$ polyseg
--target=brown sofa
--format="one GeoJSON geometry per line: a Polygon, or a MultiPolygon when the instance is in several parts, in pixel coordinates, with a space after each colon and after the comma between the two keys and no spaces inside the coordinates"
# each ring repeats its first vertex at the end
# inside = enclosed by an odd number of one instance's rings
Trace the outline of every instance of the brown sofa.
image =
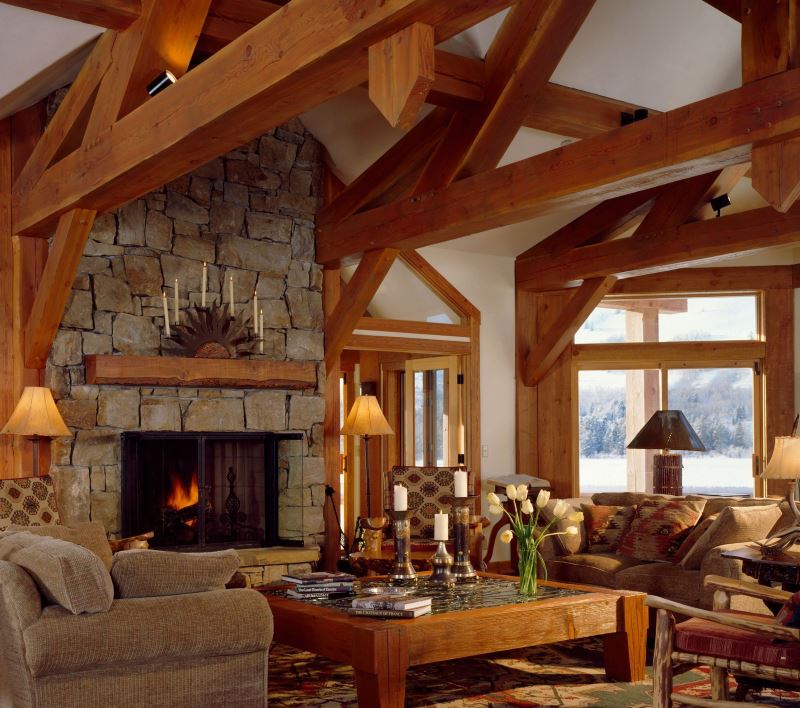
{"type": "MultiPolygon", "coordinates": [[[[192,593],[119,599],[118,577],[112,572],[117,589],[108,611],[74,614],[61,606],[47,603],[31,574],[15,563],[2,559],[0,566],[0,701],[1,708],[109,708],[137,706],[152,708],[175,708],[232,706],[262,708],[267,705],[267,658],[273,632],[272,616],[266,599],[257,591],[216,589],[192,593]]],[[[162,587],[172,584],[172,592],[193,578],[189,572],[166,578],[137,577],[135,589],[149,586],[162,587]]],[[[157,551],[137,551],[148,555],[157,551]]]]}
{"type": "MultiPolygon", "coordinates": [[[[542,546],[549,578],[555,580],[641,591],[697,607],[712,608],[712,596],[703,586],[704,576],[711,574],[755,582],[742,574],[742,562],[721,557],[723,551],[744,546],[750,541],[761,540],[745,538],[737,543],[710,548],[703,556],[698,569],[688,569],[672,563],[644,561],[615,553],[593,553],[588,550],[585,528],[581,528],[580,536],[564,540],[566,546],[560,542],[548,542],[542,546]]],[[[578,512],[582,505],[631,506],[660,495],[636,493],[599,493],[591,497],[565,500],[578,512]]],[[[691,496],[686,499],[708,499],[700,520],[720,512],[727,506],[754,506],[781,505],[781,499],[771,499],[691,496]]],[[[741,597],[734,609],[766,612],[766,608],[760,600],[741,597]]],[[[788,524],[792,515],[784,501],[780,509],[782,514],[769,533],[788,524]]]]}

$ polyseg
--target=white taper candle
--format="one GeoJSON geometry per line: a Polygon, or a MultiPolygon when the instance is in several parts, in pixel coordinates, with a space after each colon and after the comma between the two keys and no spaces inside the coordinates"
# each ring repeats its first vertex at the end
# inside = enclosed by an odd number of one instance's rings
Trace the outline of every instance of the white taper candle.
{"type": "Polygon", "coordinates": [[[174,282],[174,322],[177,326],[179,323],[179,281],[177,277],[174,282]]]}
{"type": "Polygon", "coordinates": [[[206,306],[207,280],[208,272],[207,263],[203,262],[202,276],[201,291],[201,308],[206,306]]]}
{"type": "Polygon", "coordinates": [[[162,289],[162,299],[164,315],[165,323],[165,333],[167,337],[171,336],[170,320],[166,293],[162,289]]]}

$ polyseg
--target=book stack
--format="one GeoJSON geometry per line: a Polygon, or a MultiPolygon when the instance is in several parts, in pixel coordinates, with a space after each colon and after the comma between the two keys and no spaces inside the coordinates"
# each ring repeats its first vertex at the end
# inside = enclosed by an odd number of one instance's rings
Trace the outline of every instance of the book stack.
{"type": "Polygon", "coordinates": [[[400,596],[387,594],[368,597],[361,597],[354,599],[348,613],[357,616],[364,616],[380,618],[415,618],[426,614],[430,614],[432,598],[424,596],[400,596]]]}
{"type": "Polygon", "coordinates": [[[347,573],[312,572],[288,574],[282,576],[283,580],[294,585],[291,589],[287,591],[287,596],[297,599],[309,600],[314,599],[327,599],[345,597],[354,594],[353,587],[355,576],[347,573]]]}

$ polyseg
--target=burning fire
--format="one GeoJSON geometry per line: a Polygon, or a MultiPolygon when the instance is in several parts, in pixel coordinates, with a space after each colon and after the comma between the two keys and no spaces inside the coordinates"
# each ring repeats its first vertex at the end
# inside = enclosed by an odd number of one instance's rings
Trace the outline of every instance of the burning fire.
{"type": "Polygon", "coordinates": [[[188,489],[178,475],[173,475],[171,478],[172,488],[166,502],[166,507],[171,509],[178,510],[197,504],[199,500],[199,489],[196,475],[192,476],[188,489]]]}

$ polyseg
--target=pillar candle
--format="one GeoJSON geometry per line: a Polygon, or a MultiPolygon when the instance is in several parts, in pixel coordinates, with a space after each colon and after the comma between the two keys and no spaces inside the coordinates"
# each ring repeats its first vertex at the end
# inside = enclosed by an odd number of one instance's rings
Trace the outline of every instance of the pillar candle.
{"type": "Polygon", "coordinates": [[[174,322],[176,325],[179,324],[179,281],[176,277],[174,288],[174,322]]]}
{"type": "Polygon", "coordinates": [[[440,512],[434,515],[434,540],[439,541],[448,541],[448,514],[440,512]]]}
{"type": "Polygon", "coordinates": [[[394,485],[394,511],[407,511],[408,507],[408,493],[407,488],[401,485],[394,485]]]}
{"type": "Polygon", "coordinates": [[[233,275],[229,277],[229,294],[230,316],[233,317],[235,316],[234,291],[233,275]]]}
{"type": "Polygon", "coordinates": [[[468,497],[467,484],[467,472],[463,470],[456,470],[454,473],[454,479],[455,497],[468,497]]]}
{"type": "Polygon", "coordinates": [[[164,315],[165,323],[165,333],[167,337],[171,336],[170,320],[169,315],[167,299],[165,292],[162,289],[162,299],[164,315]]]}
{"type": "Polygon", "coordinates": [[[206,262],[203,262],[202,276],[201,293],[201,307],[205,307],[206,305],[207,279],[208,271],[206,262]]]}

